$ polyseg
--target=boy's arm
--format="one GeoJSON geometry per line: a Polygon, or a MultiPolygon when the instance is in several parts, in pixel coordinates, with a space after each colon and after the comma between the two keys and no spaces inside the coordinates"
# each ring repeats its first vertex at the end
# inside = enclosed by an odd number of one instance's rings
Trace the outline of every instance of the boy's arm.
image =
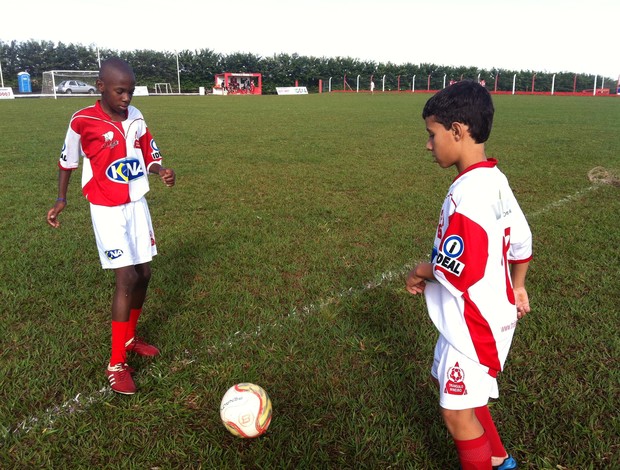
{"type": "Polygon", "coordinates": [[[58,196],[54,205],[47,213],[47,220],[48,224],[57,229],[60,225],[58,220],[58,216],[64,209],[67,203],[66,196],[72,170],[68,170],[61,168],[59,169],[58,190],[58,196]]]}
{"type": "Polygon", "coordinates": [[[149,167],[149,172],[154,174],[158,174],[162,179],[166,186],[170,187],[174,186],[176,177],[174,171],[170,168],[166,168],[162,167],[159,163],[152,163],[149,167]]]}
{"type": "Polygon", "coordinates": [[[430,280],[435,278],[433,272],[433,264],[427,262],[425,263],[420,263],[411,271],[409,273],[406,280],[406,287],[407,291],[414,295],[423,293],[426,285],[426,280],[430,280]]]}
{"type": "Polygon", "coordinates": [[[513,289],[515,296],[518,318],[521,318],[531,311],[528,296],[525,286],[525,282],[527,271],[529,266],[529,262],[523,263],[514,263],[510,266],[513,285],[513,289]]]}

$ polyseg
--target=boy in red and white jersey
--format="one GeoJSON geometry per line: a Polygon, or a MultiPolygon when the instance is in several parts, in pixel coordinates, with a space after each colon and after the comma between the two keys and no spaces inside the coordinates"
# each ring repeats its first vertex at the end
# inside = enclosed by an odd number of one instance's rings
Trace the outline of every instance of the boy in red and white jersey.
{"type": "Polygon", "coordinates": [[[532,254],[532,237],[528,224],[504,175],[497,167],[497,161],[486,157],[484,145],[491,131],[494,109],[490,95],[484,87],[472,81],[460,81],[442,90],[428,100],[422,113],[429,136],[427,147],[441,168],[456,167],[458,174],[450,187],[442,207],[435,237],[431,262],[418,264],[409,274],[406,281],[407,290],[413,294],[424,293],[430,317],[439,332],[431,374],[439,387],[442,416],[456,446],[462,469],[496,469],[506,470],[517,468],[516,461],[505,450],[487,406],[489,398],[498,398],[497,376],[504,366],[518,319],[530,311],[528,296],[525,287],[525,277],[532,254]]]}
{"type": "Polygon", "coordinates": [[[83,159],[82,192],[90,203],[92,221],[102,268],[114,270],[116,283],[112,304],[112,339],[111,356],[106,373],[113,391],[124,394],[134,394],[136,389],[126,358],[127,350],[142,356],[156,356],[160,350],[136,336],[136,325],[141,314],[151,274],[150,262],[157,252],[154,234],[145,194],[149,191],[148,173],[158,174],[168,187],[175,185],[175,172],[162,166],[162,157],[140,111],[130,105],[135,87],[135,77],[130,65],[117,58],[111,58],[102,63],[96,85],[102,97],[92,106],[80,110],[72,116],[59,161],[58,199],[47,215],[47,221],[54,229],[59,227],[58,215],[65,209],[67,189],[72,171],[78,168],[80,158],[83,159]]]}

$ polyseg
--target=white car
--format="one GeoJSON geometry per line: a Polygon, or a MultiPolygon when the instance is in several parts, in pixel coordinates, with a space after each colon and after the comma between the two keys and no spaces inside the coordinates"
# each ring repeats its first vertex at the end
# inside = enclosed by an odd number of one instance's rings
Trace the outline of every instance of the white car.
{"type": "Polygon", "coordinates": [[[75,93],[92,94],[96,93],[96,88],[92,85],[90,85],[82,81],[76,80],[67,80],[60,83],[57,87],[57,92],[67,94],[75,93]]]}

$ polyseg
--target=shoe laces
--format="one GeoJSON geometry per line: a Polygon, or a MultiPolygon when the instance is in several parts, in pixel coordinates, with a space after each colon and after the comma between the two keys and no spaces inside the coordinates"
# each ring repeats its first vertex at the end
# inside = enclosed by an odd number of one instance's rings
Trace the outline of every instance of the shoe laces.
{"type": "Polygon", "coordinates": [[[112,367],[108,366],[108,370],[111,372],[126,373],[128,373],[127,367],[129,366],[125,363],[119,363],[112,367]]]}

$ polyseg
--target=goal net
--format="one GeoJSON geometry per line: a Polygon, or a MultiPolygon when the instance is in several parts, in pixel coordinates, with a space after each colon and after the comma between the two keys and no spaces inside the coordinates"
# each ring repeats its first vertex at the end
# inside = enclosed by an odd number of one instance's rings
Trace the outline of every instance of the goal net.
{"type": "Polygon", "coordinates": [[[59,70],[43,71],[42,82],[42,95],[54,96],[55,98],[59,95],[84,94],[93,94],[98,92],[95,84],[98,77],[98,71],[59,70]]]}
{"type": "Polygon", "coordinates": [[[171,83],[155,83],[155,93],[158,94],[168,94],[172,93],[172,88],[170,84],[171,83]]]}

